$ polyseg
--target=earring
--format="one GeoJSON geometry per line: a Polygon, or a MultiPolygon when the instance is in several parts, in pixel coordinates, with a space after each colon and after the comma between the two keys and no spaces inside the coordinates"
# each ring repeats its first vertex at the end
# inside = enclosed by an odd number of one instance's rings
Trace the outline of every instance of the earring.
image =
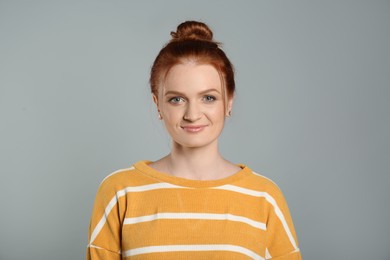
{"type": "Polygon", "coordinates": [[[159,111],[158,114],[158,119],[161,120],[162,120],[162,117],[159,111]]]}
{"type": "Polygon", "coordinates": [[[227,115],[226,116],[226,117],[230,117],[232,113],[231,111],[232,110],[228,111],[227,115]]]}

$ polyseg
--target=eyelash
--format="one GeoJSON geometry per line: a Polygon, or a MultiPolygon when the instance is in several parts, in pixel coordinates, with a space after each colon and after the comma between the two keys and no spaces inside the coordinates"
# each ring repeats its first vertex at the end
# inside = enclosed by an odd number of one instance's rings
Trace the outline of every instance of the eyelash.
{"type": "Polygon", "coordinates": [[[179,102],[185,100],[181,97],[173,97],[169,99],[168,102],[174,104],[178,104],[179,102]]]}
{"type": "Polygon", "coordinates": [[[210,95],[206,95],[205,97],[204,95],[204,100],[207,102],[212,102],[216,100],[216,97],[210,95]],[[211,100],[208,99],[211,98],[211,100]]]}
{"type": "MultiPolygon", "coordinates": [[[[186,100],[182,97],[173,97],[169,99],[168,102],[174,104],[179,104],[179,103],[184,101],[186,100]]],[[[214,96],[211,95],[207,95],[203,97],[203,101],[207,102],[205,103],[210,103],[218,99],[214,96]]]]}

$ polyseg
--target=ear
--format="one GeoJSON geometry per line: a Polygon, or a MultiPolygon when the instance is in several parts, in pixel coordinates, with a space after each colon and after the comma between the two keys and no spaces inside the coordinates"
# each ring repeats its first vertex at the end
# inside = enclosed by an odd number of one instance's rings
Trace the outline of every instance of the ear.
{"type": "Polygon", "coordinates": [[[232,97],[228,98],[228,100],[226,110],[226,115],[229,116],[232,110],[233,104],[233,97],[232,97]]]}
{"type": "Polygon", "coordinates": [[[154,93],[153,96],[153,102],[156,104],[158,115],[159,120],[162,120],[163,119],[160,111],[158,102],[158,98],[154,93]]]}
{"type": "Polygon", "coordinates": [[[153,99],[153,101],[156,105],[158,109],[158,97],[154,94],[152,95],[153,99]]]}

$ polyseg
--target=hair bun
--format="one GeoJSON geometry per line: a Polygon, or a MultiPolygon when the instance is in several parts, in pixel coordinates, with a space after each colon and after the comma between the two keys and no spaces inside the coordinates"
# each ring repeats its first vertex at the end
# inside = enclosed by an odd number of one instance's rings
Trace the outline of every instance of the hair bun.
{"type": "Polygon", "coordinates": [[[213,34],[209,27],[205,24],[201,22],[193,21],[188,21],[181,23],[177,28],[176,32],[171,32],[172,40],[170,41],[198,40],[205,41],[212,41],[213,39],[213,34]]]}

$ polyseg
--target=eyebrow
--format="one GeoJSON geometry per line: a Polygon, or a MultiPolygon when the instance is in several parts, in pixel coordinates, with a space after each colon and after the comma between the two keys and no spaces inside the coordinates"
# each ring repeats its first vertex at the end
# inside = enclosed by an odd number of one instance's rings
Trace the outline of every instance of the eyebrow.
{"type": "MultiPolygon", "coordinates": [[[[218,89],[212,88],[210,89],[209,89],[202,91],[199,93],[200,95],[212,92],[218,92],[216,93],[220,94],[220,91],[216,90],[218,89]]],[[[174,95],[183,95],[185,94],[178,91],[168,91],[163,95],[165,96],[173,94],[174,95]]]]}

